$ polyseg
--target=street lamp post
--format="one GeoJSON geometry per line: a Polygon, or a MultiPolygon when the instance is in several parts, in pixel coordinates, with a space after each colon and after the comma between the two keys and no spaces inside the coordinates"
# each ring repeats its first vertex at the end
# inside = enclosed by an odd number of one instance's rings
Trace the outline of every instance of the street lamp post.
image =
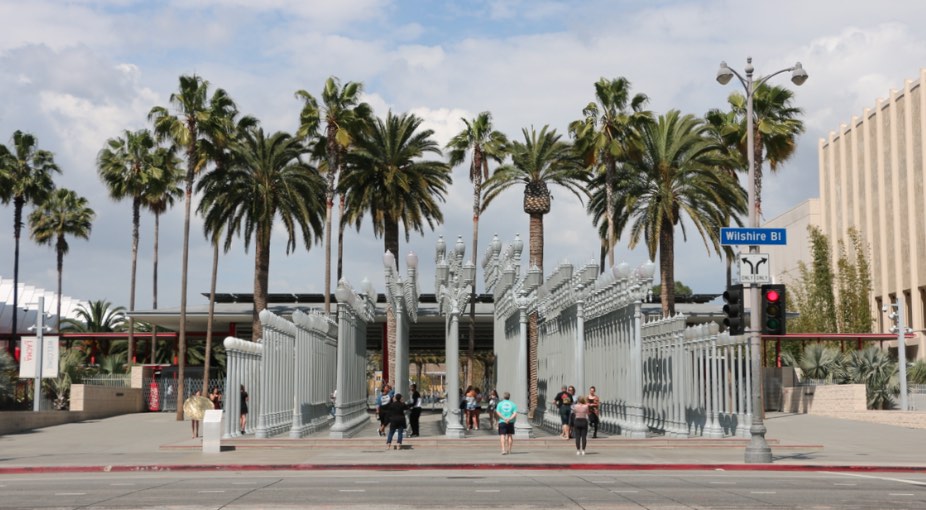
{"type": "MultiPolygon", "coordinates": [[[[753,99],[755,90],[774,76],[786,72],[792,72],[791,81],[796,85],[801,86],[809,77],[799,61],[791,67],[780,70],[755,80],[753,76],[754,68],[752,64],[752,57],[748,57],[744,77],[728,66],[725,62],[721,62],[716,78],[721,85],[729,83],[734,76],[740,81],[746,91],[747,143],[747,153],[748,167],[747,186],[749,214],[749,226],[753,228],[759,227],[755,178],[756,166],[754,151],[755,138],[753,112],[753,99]]],[[[750,285],[750,319],[749,342],[752,349],[751,363],[755,381],[752,387],[753,416],[750,429],[751,439],[745,450],[745,463],[772,463],[771,450],[765,438],[766,428],[763,422],[764,411],[762,393],[761,355],[760,332],[761,328],[760,315],[757,309],[760,302],[760,287],[754,283],[750,285]]],[[[752,244],[749,248],[750,253],[758,253],[759,247],[752,244]]]]}
{"type": "Polygon", "coordinates": [[[410,252],[406,258],[408,276],[404,281],[398,273],[395,257],[388,249],[383,256],[385,273],[387,302],[393,307],[396,321],[395,329],[396,347],[395,372],[395,384],[396,392],[404,395],[408,395],[409,339],[409,325],[406,319],[417,322],[417,313],[418,295],[416,273],[418,258],[414,252],[410,252]]]}

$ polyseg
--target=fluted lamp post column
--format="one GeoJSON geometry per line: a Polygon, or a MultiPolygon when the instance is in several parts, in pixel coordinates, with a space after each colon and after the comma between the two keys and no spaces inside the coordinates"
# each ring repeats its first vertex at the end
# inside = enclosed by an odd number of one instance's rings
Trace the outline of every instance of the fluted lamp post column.
{"type": "Polygon", "coordinates": [[[448,260],[446,255],[446,245],[441,237],[438,242],[436,252],[437,268],[435,274],[436,295],[440,312],[446,319],[446,333],[445,342],[446,356],[445,361],[447,376],[447,392],[445,414],[445,436],[455,438],[461,438],[465,435],[459,411],[460,398],[459,363],[459,318],[470,299],[476,271],[475,265],[470,261],[463,263],[465,245],[460,235],[448,260]]]}
{"type": "Polygon", "coordinates": [[[396,342],[395,377],[395,391],[403,395],[408,395],[409,373],[409,319],[413,322],[417,320],[417,306],[418,296],[416,274],[418,258],[414,252],[410,252],[405,259],[409,275],[403,280],[398,273],[395,257],[388,249],[383,256],[386,284],[387,300],[393,308],[396,322],[395,331],[396,342]]]}
{"type": "MultiPolygon", "coordinates": [[[[756,228],[760,227],[757,209],[755,143],[753,101],[755,90],[776,75],[787,72],[792,72],[791,81],[798,86],[802,85],[809,77],[799,61],[792,67],[786,68],[754,80],[752,58],[748,57],[744,76],[728,66],[725,62],[721,62],[716,78],[720,84],[725,85],[735,76],[743,86],[746,93],[747,149],[748,168],[747,185],[749,215],[749,227],[756,228]]],[[[750,429],[751,439],[745,450],[745,463],[772,463],[771,450],[765,438],[766,428],[763,422],[764,409],[762,395],[761,348],[760,335],[761,327],[758,309],[760,301],[760,287],[755,284],[750,284],[750,327],[748,332],[752,355],[751,363],[754,380],[752,387],[753,417],[750,429]]],[[[750,245],[749,249],[750,253],[758,253],[759,249],[758,245],[750,245]]]]}

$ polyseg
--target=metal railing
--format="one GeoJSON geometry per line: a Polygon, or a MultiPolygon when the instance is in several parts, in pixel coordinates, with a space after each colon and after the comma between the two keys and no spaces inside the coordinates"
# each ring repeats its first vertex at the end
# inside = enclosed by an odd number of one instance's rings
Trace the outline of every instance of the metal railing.
{"type": "Polygon", "coordinates": [[[99,386],[122,387],[131,387],[131,378],[129,374],[98,374],[98,375],[82,378],[81,384],[99,386]]]}

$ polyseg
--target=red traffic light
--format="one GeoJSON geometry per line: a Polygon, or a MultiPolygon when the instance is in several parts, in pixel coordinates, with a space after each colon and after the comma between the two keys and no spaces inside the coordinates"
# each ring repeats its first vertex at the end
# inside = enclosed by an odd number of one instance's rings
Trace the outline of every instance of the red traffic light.
{"type": "Polygon", "coordinates": [[[768,302],[778,302],[780,299],[780,295],[778,291],[774,289],[773,289],[766,291],[766,298],[768,302]]]}

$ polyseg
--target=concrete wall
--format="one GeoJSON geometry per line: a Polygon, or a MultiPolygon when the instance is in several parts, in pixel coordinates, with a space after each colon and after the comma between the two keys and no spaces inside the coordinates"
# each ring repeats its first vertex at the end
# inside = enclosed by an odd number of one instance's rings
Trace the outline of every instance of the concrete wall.
{"type": "Polygon", "coordinates": [[[70,391],[70,410],[109,413],[110,416],[114,415],[140,412],[144,410],[143,394],[141,388],[131,388],[73,384],[70,391]]]}
{"type": "Polygon", "coordinates": [[[829,385],[783,388],[783,412],[802,413],[845,419],[920,429],[926,429],[926,412],[879,410],[867,410],[865,385],[829,385]]]}

